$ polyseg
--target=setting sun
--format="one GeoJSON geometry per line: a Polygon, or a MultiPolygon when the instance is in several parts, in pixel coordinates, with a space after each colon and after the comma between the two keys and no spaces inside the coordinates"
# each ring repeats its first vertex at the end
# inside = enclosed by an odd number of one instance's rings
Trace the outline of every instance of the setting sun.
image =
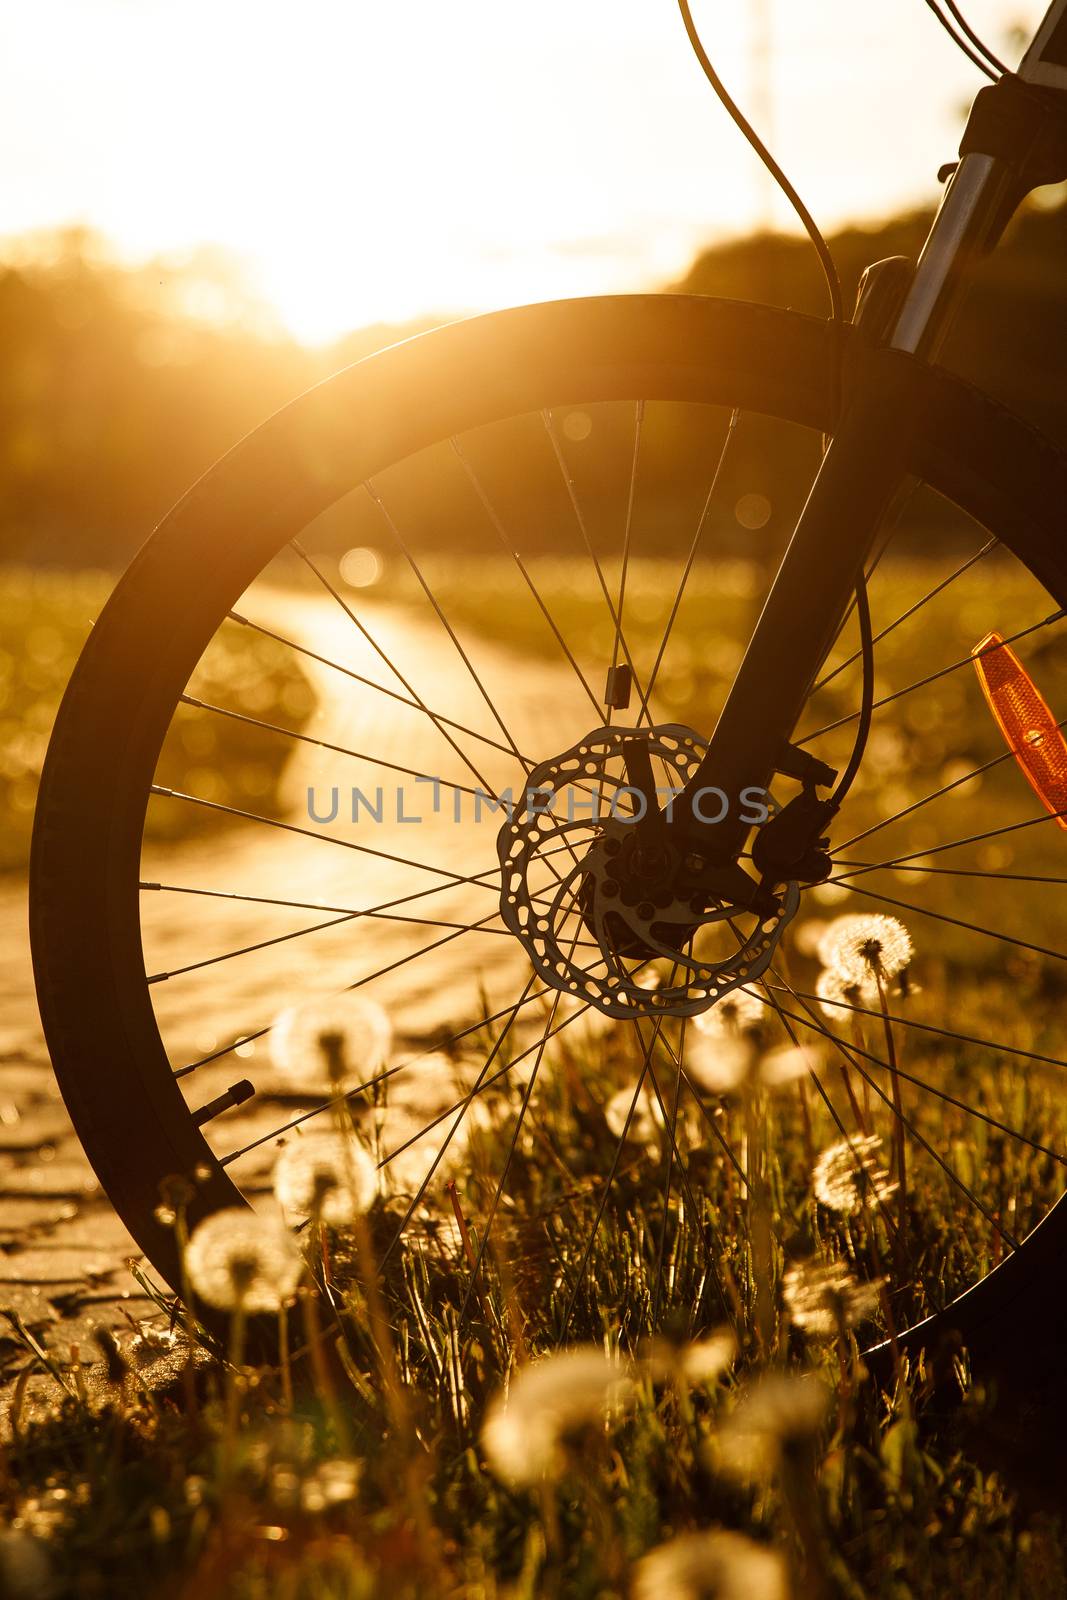
{"type": "MultiPolygon", "coordinates": [[[[193,0],[179,10],[161,0],[51,0],[5,24],[0,120],[7,149],[24,151],[0,198],[0,232],[9,234],[79,221],[100,232],[128,261],[159,257],[176,265],[205,243],[227,250],[284,327],[313,343],[362,324],[567,295],[658,286],[682,274],[700,244],[765,220],[792,223],[699,76],[671,0],[549,0],[532,12],[483,0],[388,7],[315,0],[299,9],[193,0]]],[[[751,6],[695,8],[710,50],[740,100],[756,117],[824,226],[934,199],[936,161],[954,154],[962,108],[981,82],[916,0],[857,11],[851,0],[822,0],[803,7],[767,0],[751,6]],[[909,121],[890,144],[881,133],[906,84],[909,121]]],[[[975,22],[1000,44],[1006,25],[1037,15],[1040,6],[987,0],[972,7],[975,22]]]]}

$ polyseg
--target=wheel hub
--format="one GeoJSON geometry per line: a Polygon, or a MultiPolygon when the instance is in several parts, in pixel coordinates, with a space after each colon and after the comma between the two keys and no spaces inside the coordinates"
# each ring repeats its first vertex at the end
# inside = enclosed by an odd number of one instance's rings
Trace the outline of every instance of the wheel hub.
{"type": "Polygon", "coordinates": [[[690,1015],[705,1011],[732,989],[754,980],[767,968],[782,931],[799,905],[799,885],[789,882],[780,896],[766,896],[735,862],[713,869],[680,825],[672,835],[673,801],[699,769],[707,744],[692,730],[678,724],[643,729],[603,727],[534,770],[498,836],[502,920],[527,951],[536,972],[554,989],[576,996],[608,1016],[690,1015]],[[649,775],[640,786],[632,780],[642,768],[649,775]],[[722,937],[716,941],[706,935],[714,927],[722,937]],[[659,983],[650,988],[651,964],[659,983]]]}

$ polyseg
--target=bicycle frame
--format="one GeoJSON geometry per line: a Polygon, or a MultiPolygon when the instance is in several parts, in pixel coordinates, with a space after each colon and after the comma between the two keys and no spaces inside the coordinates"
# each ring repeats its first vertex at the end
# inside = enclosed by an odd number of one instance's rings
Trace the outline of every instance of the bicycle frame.
{"type": "MultiPolygon", "coordinates": [[[[800,712],[846,613],[875,540],[904,476],[906,459],[924,424],[917,374],[934,359],[949,328],[970,266],[994,247],[1018,204],[1030,189],[1053,179],[1001,155],[968,150],[968,134],[976,118],[973,107],[959,161],[920,255],[903,303],[882,339],[862,352],[856,372],[845,375],[845,400],[838,423],[713,734],[706,756],[681,801],[681,820],[689,841],[714,863],[735,858],[750,830],[735,815],[712,827],[702,825],[692,811],[692,798],[703,785],[714,784],[731,796],[748,786],[767,787],[780,766],[800,712]]],[[[1067,121],[1067,0],[1054,0],[1023,60],[1013,84],[1031,86],[1053,106],[1057,126],[1067,121]]]]}

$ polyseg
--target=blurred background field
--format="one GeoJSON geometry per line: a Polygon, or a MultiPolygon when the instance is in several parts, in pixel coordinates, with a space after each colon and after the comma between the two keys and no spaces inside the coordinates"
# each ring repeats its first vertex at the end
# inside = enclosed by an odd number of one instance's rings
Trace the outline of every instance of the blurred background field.
{"type": "MultiPolygon", "coordinates": [[[[0,871],[24,866],[36,783],[55,707],[78,650],[116,577],[160,516],[213,460],[271,411],[333,370],[436,321],[367,328],[314,349],[258,329],[223,258],[204,251],[182,269],[119,266],[100,240],[81,228],[38,239],[0,270],[0,871]]],[[[1061,374],[1067,363],[1067,292],[1056,266],[1067,248],[1067,208],[1046,198],[1024,210],[1003,250],[982,268],[945,360],[1018,406],[1055,436],[1067,436],[1061,374]]],[[[716,554],[736,563],[724,586],[709,576],[720,607],[734,582],[757,586],[782,549],[812,465],[810,439],[768,451],[758,420],[748,419],[732,451],[722,497],[732,511],[714,529],[716,554]]],[[[676,287],[684,291],[769,300],[819,313],[822,289],[807,245],[788,236],[764,235],[715,246],[703,253],[676,287]]],[[[260,758],[236,725],[207,737],[181,714],[172,740],[173,772],[210,776],[213,798],[272,806],[280,757],[260,758]]],[[[297,728],[310,713],[310,696],[299,670],[263,640],[232,637],[203,668],[210,686],[222,665],[259,676],[258,716],[283,711],[297,728]]],[[[664,556],[681,552],[689,529],[684,515],[694,440],[676,418],[664,420],[649,494],[659,507],[654,546],[664,556]]],[[[477,557],[446,505],[421,529],[420,538],[441,552],[457,603],[476,627],[496,629],[503,612],[464,598],[493,592],[495,568],[477,557]]],[[[847,228],[831,240],[848,297],[870,259],[916,250],[929,216],[918,211],[875,229],[847,228]]],[[[319,520],[314,548],[332,560],[373,539],[343,514],[319,520]]],[[[525,549],[561,558],[569,549],[550,518],[526,517],[525,549]]],[[[951,546],[953,520],[931,504],[930,536],[951,546]]],[[[386,595],[398,577],[387,568],[375,592],[386,595]]]]}

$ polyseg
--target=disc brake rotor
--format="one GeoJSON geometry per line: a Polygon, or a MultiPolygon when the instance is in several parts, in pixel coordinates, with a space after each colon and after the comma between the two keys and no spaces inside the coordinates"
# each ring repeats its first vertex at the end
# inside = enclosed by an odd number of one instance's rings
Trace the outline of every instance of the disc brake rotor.
{"type": "Polygon", "coordinates": [[[625,746],[641,740],[663,775],[657,787],[669,829],[672,800],[696,773],[708,746],[694,731],[679,724],[645,728],[601,727],[567,750],[534,769],[498,835],[502,920],[525,948],[537,974],[549,985],[616,1019],[644,1015],[692,1015],[705,1011],[731,990],[755,980],[767,969],[782,931],[799,905],[799,885],[788,883],[773,914],[758,916],[730,902],[678,897],[672,887],[674,846],[667,842],[655,870],[621,872],[620,864],[633,858],[641,795],[627,783],[625,746]],[[720,960],[701,952],[701,930],[719,923],[737,947],[720,960]],[[655,961],[658,986],[650,987],[649,966],[655,961]]]}

